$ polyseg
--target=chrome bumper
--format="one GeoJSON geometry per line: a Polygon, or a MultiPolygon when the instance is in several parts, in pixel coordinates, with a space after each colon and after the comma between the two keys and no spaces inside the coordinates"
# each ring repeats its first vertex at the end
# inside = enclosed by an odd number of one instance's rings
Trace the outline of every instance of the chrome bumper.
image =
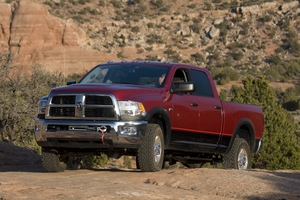
{"type": "Polygon", "coordinates": [[[116,147],[121,148],[137,148],[141,143],[146,129],[147,121],[139,121],[135,122],[127,121],[118,122],[102,121],[87,121],[65,120],[47,120],[39,118],[35,120],[35,138],[37,142],[40,146],[47,147],[59,147],[82,148],[112,148],[116,147]]]}

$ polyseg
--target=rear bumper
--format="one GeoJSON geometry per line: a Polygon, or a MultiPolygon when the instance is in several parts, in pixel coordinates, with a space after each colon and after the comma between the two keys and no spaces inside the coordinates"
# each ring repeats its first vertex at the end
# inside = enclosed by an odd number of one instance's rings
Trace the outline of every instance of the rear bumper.
{"type": "Polygon", "coordinates": [[[146,129],[147,122],[145,121],[130,122],[130,121],[115,122],[105,121],[87,121],[65,120],[47,120],[39,118],[35,120],[35,138],[38,144],[43,147],[75,148],[124,148],[137,149],[140,145],[143,139],[144,134],[146,129]]]}

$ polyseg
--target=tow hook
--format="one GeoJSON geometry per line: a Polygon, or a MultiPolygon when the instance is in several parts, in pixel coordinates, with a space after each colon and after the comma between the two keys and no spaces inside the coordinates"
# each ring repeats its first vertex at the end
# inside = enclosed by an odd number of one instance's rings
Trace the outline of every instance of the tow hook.
{"type": "Polygon", "coordinates": [[[107,129],[106,126],[100,126],[102,127],[97,127],[97,131],[100,132],[101,132],[101,136],[102,142],[104,145],[105,133],[107,129]]]}

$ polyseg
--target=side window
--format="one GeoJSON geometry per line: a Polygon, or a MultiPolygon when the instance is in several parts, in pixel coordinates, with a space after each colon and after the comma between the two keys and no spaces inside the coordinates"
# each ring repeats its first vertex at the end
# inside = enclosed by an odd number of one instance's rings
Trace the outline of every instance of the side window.
{"type": "Polygon", "coordinates": [[[213,94],[211,86],[208,78],[206,74],[203,72],[195,70],[191,70],[190,72],[191,80],[194,84],[195,82],[196,88],[196,92],[192,94],[199,96],[202,96],[213,97],[213,94]]]}
{"type": "Polygon", "coordinates": [[[183,82],[189,82],[189,77],[188,79],[187,73],[185,69],[177,69],[172,80],[172,84],[173,82],[172,86],[173,88],[177,88],[178,87],[178,83],[183,82]]]}

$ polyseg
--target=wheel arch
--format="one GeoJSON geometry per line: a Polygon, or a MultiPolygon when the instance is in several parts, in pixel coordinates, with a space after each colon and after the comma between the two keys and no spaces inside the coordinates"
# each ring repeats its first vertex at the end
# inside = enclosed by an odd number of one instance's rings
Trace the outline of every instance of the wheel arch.
{"type": "Polygon", "coordinates": [[[234,130],[233,135],[231,139],[227,150],[225,153],[225,154],[231,149],[234,142],[235,138],[242,138],[246,140],[250,147],[250,149],[251,153],[255,152],[255,132],[253,123],[249,119],[245,118],[242,118],[237,124],[234,130]]]}
{"type": "Polygon", "coordinates": [[[164,145],[166,149],[170,143],[171,137],[171,122],[170,117],[168,113],[164,108],[160,107],[155,107],[149,111],[145,119],[149,123],[159,124],[163,132],[164,138],[164,145]]]}

